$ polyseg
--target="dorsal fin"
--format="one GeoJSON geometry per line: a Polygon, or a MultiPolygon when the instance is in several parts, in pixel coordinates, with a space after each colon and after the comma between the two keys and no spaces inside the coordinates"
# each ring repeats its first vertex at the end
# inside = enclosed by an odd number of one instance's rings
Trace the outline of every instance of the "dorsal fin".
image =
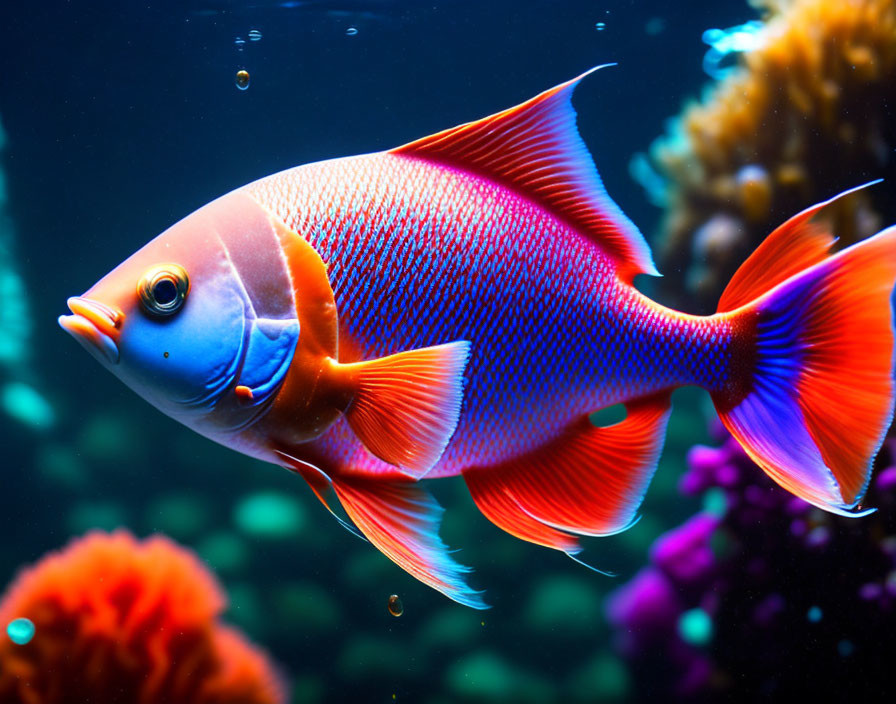
{"type": "Polygon", "coordinates": [[[571,102],[572,93],[581,79],[604,66],[598,66],[517,106],[485,118],[443,131],[391,150],[392,154],[416,157],[448,165],[485,176],[517,191],[538,203],[591,239],[616,260],[621,278],[630,280],[638,273],[658,275],[647,243],[637,228],[608,196],[588,151],[576,127],[576,114],[571,102]]]}

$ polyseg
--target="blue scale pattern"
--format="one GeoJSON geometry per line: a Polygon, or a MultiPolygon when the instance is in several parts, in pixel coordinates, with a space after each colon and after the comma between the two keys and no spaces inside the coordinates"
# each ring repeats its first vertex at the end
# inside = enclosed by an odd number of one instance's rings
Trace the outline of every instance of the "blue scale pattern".
{"type": "MultiPolygon", "coordinates": [[[[470,464],[484,466],[526,453],[557,435],[570,422],[606,406],[671,387],[694,384],[713,390],[725,387],[733,332],[725,315],[706,318],[685,315],[659,306],[617,278],[615,263],[589,240],[537,205],[494,182],[415,158],[375,154],[304,165],[246,186],[250,193],[313,244],[327,263],[339,311],[341,331],[369,358],[465,338],[472,343],[461,419],[452,442],[430,476],[454,475],[470,464]]],[[[365,471],[389,470],[363,450],[341,421],[317,442],[324,452],[343,467],[363,463],[365,471]]]]}

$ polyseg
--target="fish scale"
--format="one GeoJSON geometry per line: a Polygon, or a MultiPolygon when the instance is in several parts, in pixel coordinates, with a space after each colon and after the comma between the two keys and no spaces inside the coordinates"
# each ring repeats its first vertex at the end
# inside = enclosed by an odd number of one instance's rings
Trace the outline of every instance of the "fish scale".
{"type": "MultiPolygon", "coordinates": [[[[456,340],[472,342],[466,377],[463,408],[455,435],[430,477],[455,475],[474,462],[481,466],[504,461],[539,446],[575,419],[615,403],[673,386],[695,383],[713,390],[725,386],[732,330],[725,316],[708,319],[665,310],[616,278],[613,262],[595,245],[536,204],[502,186],[454,169],[389,154],[376,154],[305,165],[252,183],[245,189],[310,242],[328,264],[343,334],[365,360],[456,340]],[[340,183],[353,183],[351,191],[336,187],[340,183]]],[[[339,423],[319,443],[329,456],[357,457],[360,443],[339,423]]]]}

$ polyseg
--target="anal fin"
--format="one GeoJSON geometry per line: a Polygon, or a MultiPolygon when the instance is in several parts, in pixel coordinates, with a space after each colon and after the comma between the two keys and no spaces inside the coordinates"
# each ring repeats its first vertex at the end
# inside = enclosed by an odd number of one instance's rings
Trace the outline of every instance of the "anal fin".
{"type": "Polygon", "coordinates": [[[496,466],[466,469],[463,474],[476,504],[491,521],[509,533],[524,540],[572,554],[581,550],[574,535],[600,536],[616,533],[631,525],[657,464],[661,450],[670,408],[668,392],[625,404],[629,413],[624,420],[612,426],[594,427],[586,416],[573,423],[555,440],[533,452],[496,466]]]}

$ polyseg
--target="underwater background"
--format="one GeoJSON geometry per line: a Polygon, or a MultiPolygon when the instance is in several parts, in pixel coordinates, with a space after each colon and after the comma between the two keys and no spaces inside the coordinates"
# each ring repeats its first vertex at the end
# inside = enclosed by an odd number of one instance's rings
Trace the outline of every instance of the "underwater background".
{"type": "Polygon", "coordinates": [[[891,655],[896,647],[896,447],[885,443],[866,503],[880,511],[862,520],[824,515],[774,486],[721,431],[707,396],[691,388],[677,392],[662,460],[635,527],[617,536],[587,541],[585,559],[614,578],[502,533],[477,511],[460,479],[432,483],[445,512],[442,535],[476,571],[471,580],[494,607],[484,613],[461,607],[421,584],[334,522],[298,477],[217,446],[158,413],[96,364],[55,323],[66,302],[163,229],[219,195],[263,176],[306,162],[380,150],[510,107],[599,63],[619,62],[584,81],[574,96],[580,127],[610,195],[649,238],[664,279],[644,285],[660,302],[693,312],[709,313],[734,269],[774,226],[801,209],[873,178],[888,179],[835,208],[835,230],[845,245],[896,221],[896,7],[885,0],[699,1],[350,1],[109,3],[77,1],[16,4],[5,9],[0,86],[0,465],[0,587],[11,584],[0,604],[0,702],[577,702],[776,697],[793,694],[893,696],[891,655]],[[16,582],[18,571],[95,529],[95,533],[16,582]],[[400,597],[402,615],[390,614],[390,595],[400,597]],[[125,614],[118,628],[103,601],[125,614]]]}

